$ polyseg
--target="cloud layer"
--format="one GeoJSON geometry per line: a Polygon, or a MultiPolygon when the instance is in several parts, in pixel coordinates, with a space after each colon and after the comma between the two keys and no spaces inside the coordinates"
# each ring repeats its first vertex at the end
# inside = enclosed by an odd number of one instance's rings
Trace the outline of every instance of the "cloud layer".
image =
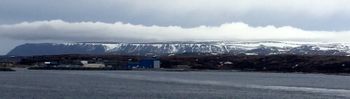
{"type": "Polygon", "coordinates": [[[0,7],[0,24],[16,23],[26,21],[48,20],[57,19],[67,20],[71,22],[92,21],[106,22],[109,23],[120,21],[136,24],[166,26],[173,25],[187,27],[193,27],[201,25],[216,26],[229,22],[243,22],[253,26],[259,26],[272,25],[280,27],[283,26],[289,26],[298,27],[309,30],[345,30],[349,29],[350,15],[350,0],[141,0],[143,1],[137,0],[30,0],[26,2],[22,0],[1,0],[0,7]]]}
{"type": "Polygon", "coordinates": [[[4,25],[0,25],[0,37],[9,39],[18,40],[41,41],[48,41],[52,40],[57,41],[67,41],[71,42],[80,41],[114,41],[137,42],[173,41],[197,41],[220,40],[230,41],[245,40],[283,40],[323,41],[350,41],[346,39],[350,36],[350,31],[341,31],[337,32],[331,31],[308,31],[288,26],[279,27],[271,26],[252,27],[247,24],[239,22],[237,23],[228,23],[217,26],[201,26],[190,28],[185,28],[178,26],[169,26],[165,27],[161,26],[153,26],[135,25],[127,23],[118,22],[114,23],[92,22],[68,22],[60,20],[53,20],[47,21],[24,22],[16,24],[4,25]]]}
{"type": "Polygon", "coordinates": [[[17,45],[30,42],[63,42],[86,41],[121,41],[130,42],[134,41],[138,42],[145,41],[168,41],[191,40],[289,40],[322,41],[349,41],[350,21],[350,0],[25,0],[0,0],[0,46],[0,55],[5,53],[9,50],[17,45]],[[52,20],[50,21],[39,21],[41,20],[52,20]]]}

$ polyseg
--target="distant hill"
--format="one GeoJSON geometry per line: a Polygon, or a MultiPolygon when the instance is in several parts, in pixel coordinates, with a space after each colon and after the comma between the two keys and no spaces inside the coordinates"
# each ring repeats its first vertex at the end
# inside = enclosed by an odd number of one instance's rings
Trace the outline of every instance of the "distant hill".
{"type": "Polygon", "coordinates": [[[240,42],[227,42],[221,41],[223,42],[168,42],[146,43],[125,43],[103,42],[90,42],[68,43],[33,43],[20,45],[10,51],[7,55],[16,56],[48,55],[71,54],[111,54],[134,55],[172,55],[176,54],[197,53],[205,53],[215,55],[219,54],[248,55],[275,55],[282,54],[305,55],[332,55],[345,56],[350,55],[350,43],[334,43],[312,42],[292,42],[280,41],[240,42]]]}

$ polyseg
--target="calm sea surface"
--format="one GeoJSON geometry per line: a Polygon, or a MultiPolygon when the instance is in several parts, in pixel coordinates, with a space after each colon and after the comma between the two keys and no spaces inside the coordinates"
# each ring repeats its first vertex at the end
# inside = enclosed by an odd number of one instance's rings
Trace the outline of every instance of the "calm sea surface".
{"type": "Polygon", "coordinates": [[[267,73],[245,72],[218,72],[213,71],[191,72],[173,72],[151,71],[34,71],[19,69],[15,72],[0,72],[0,99],[105,99],[126,98],[132,99],[136,98],[147,99],[153,99],[157,98],[164,99],[182,99],[186,98],[191,99],[211,99],[215,98],[254,99],[258,98],[261,99],[345,99],[350,98],[350,76],[344,76],[317,74],[303,74],[281,73],[267,73]]]}

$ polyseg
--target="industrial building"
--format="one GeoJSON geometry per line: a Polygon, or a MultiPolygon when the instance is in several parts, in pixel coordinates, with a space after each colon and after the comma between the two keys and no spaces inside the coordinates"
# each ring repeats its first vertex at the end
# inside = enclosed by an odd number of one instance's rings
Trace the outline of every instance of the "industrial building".
{"type": "Polygon", "coordinates": [[[127,66],[129,67],[127,68],[136,69],[151,69],[156,68],[154,69],[160,68],[160,66],[161,62],[159,60],[153,59],[144,59],[137,62],[129,62],[127,66]]]}
{"type": "Polygon", "coordinates": [[[87,61],[81,61],[81,65],[82,67],[93,68],[101,68],[106,67],[104,63],[90,63],[87,61]]]}
{"type": "Polygon", "coordinates": [[[155,69],[160,68],[160,66],[161,62],[158,59],[154,58],[146,58],[142,59],[139,59],[135,60],[129,59],[131,60],[101,60],[97,61],[91,60],[79,60],[61,61],[55,61],[39,62],[37,66],[45,67],[64,68],[111,68],[121,70],[141,69],[155,69]]]}

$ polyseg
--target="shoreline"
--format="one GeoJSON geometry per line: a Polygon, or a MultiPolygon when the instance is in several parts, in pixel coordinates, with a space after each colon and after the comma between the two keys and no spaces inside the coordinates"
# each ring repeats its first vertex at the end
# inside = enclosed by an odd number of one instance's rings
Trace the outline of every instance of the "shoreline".
{"type": "Polygon", "coordinates": [[[11,68],[5,68],[1,67],[0,70],[0,72],[10,72],[17,71],[11,68]]]}
{"type": "MultiPolygon", "coordinates": [[[[80,68],[82,67],[74,68],[67,68],[63,67],[59,68],[51,68],[33,67],[28,67],[30,68],[26,68],[26,70],[34,71],[36,70],[40,70],[59,71],[148,71],[165,72],[240,72],[265,73],[277,73],[284,74],[288,73],[293,74],[316,74],[331,75],[346,76],[350,76],[350,73],[331,73],[313,72],[292,72],[274,71],[263,71],[245,70],[214,70],[206,69],[208,70],[194,69],[170,69],[166,68],[156,69],[125,69],[107,68],[80,68]]],[[[16,70],[9,68],[13,71],[17,71],[16,70]]],[[[1,67],[0,70],[1,72],[1,67]]]]}

